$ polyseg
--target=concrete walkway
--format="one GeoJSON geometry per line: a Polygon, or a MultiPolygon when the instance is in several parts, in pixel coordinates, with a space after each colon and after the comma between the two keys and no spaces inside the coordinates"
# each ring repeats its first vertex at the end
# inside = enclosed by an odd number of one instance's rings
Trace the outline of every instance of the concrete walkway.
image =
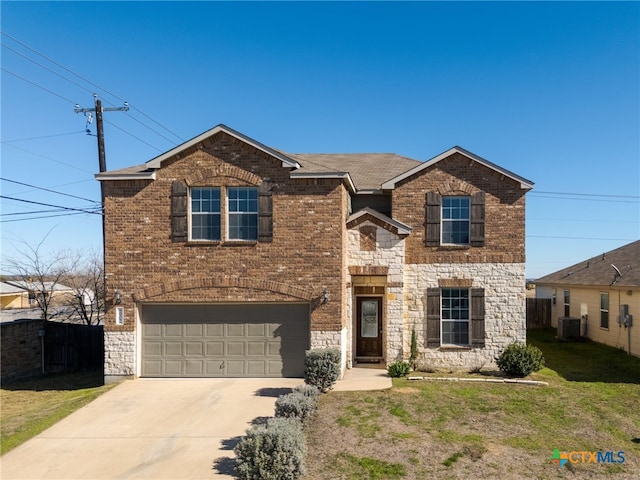
{"type": "MultiPolygon", "coordinates": [[[[303,379],[139,379],[124,382],[29,441],[0,457],[0,477],[4,480],[49,479],[81,480],[120,479],[233,479],[233,448],[253,423],[274,415],[275,399],[303,383],[303,379]]],[[[354,368],[347,371],[343,379],[337,382],[334,391],[376,390],[391,387],[391,380],[383,369],[354,368]]]]}
{"type": "Polygon", "coordinates": [[[361,391],[380,390],[387,389],[392,387],[392,381],[384,368],[368,366],[355,366],[346,371],[343,379],[338,381],[332,391],[361,391]]]}

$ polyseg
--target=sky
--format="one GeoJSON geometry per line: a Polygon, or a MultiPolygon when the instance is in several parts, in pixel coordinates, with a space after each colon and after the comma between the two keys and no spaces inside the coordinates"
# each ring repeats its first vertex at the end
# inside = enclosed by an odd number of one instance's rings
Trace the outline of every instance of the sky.
{"type": "Polygon", "coordinates": [[[222,122],[263,144],[292,153],[390,152],[424,161],[458,145],[535,183],[526,204],[526,276],[533,279],[640,239],[640,3],[636,2],[233,2],[1,2],[0,220],[1,259],[16,257],[28,245],[42,244],[41,252],[102,249],[101,216],[94,213],[100,201],[96,129],[75,107],[93,108],[95,92],[105,107],[116,109],[128,102],[130,110],[104,112],[106,163],[109,170],[141,164],[222,122]]]}

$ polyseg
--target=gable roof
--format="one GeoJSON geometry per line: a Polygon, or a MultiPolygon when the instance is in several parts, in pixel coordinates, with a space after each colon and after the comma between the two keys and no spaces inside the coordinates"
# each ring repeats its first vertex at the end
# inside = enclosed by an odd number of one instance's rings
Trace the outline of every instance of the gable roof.
{"type": "Polygon", "coordinates": [[[399,236],[403,237],[409,235],[413,231],[411,227],[401,222],[395,220],[379,212],[368,207],[365,208],[356,212],[349,216],[346,224],[348,229],[367,220],[399,236]]]}
{"type": "Polygon", "coordinates": [[[529,190],[533,188],[533,182],[503,168],[458,146],[454,147],[427,161],[422,163],[407,171],[389,180],[382,185],[382,189],[393,189],[397,183],[428,168],[453,154],[458,153],[463,155],[470,159],[483,165],[519,183],[522,189],[529,190]]]}
{"type": "Polygon", "coordinates": [[[360,192],[372,192],[380,190],[383,183],[391,177],[398,175],[423,163],[419,161],[391,153],[344,153],[342,154],[286,154],[300,162],[300,168],[291,174],[291,178],[325,174],[332,172],[339,172],[348,173],[352,179],[356,190],[360,192]]]}
{"type": "Polygon", "coordinates": [[[192,147],[212,136],[218,133],[223,132],[246,143],[263,152],[281,161],[283,167],[294,168],[300,168],[298,162],[281,152],[265,145],[223,124],[220,124],[156,157],[146,162],[145,164],[96,174],[95,178],[99,180],[121,180],[144,179],[155,180],[155,170],[159,169],[163,161],[168,159],[179,153],[192,147]]]}
{"type": "Polygon", "coordinates": [[[626,287],[640,287],[640,239],[614,250],[596,256],[537,279],[534,283],[538,284],[551,285],[615,286],[626,287]]]}

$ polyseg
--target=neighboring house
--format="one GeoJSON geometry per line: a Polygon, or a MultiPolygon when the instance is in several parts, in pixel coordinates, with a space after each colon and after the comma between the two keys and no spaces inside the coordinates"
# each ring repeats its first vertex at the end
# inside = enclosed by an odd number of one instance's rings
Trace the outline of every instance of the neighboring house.
{"type": "Polygon", "coordinates": [[[470,368],[495,365],[495,356],[511,341],[525,342],[525,195],[533,183],[457,146],[424,163],[392,154],[289,154],[264,145],[222,124],[141,165],[95,175],[102,183],[105,213],[105,269],[109,304],[105,324],[105,376],[303,376],[305,349],[335,347],[342,351],[343,369],[359,362],[388,362],[409,357],[412,330],[416,331],[421,365],[433,368],[470,368]]]}
{"type": "Polygon", "coordinates": [[[640,239],[614,250],[599,255],[536,280],[536,297],[541,298],[552,298],[552,325],[556,328],[559,317],[569,317],[580,318],[583,322],[583,334],[592,340],[620,348],[636,356],[640,356],[640,239]]]}
{"type": "Polygon", "coordinates": [[[52,295],[52,305],[62,305],[66,297],[74,293],[72,288],[58,283],[46,282],[41,283],[36,281],[12,280],[7,280],[0,283],[0,297],[2,301],[1,305],[2,309],[13,309],[34,308],[38,308],[37,295],[52,295]]]}
{"type": "Polygon", "coordinates": [[[8,309],[18,309],[29,308],[32,306],[30,301],[28,292],[24,289],[5,282],[0,282],[0,305],[3,310],[8,309]]]}

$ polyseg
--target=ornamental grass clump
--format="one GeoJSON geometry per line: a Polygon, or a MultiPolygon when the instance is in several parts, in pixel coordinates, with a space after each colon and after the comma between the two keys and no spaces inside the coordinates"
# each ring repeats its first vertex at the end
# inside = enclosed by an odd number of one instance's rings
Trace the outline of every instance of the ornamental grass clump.
{"type": "Polygon", "coordinates": [[[305,383],[317,387],[322,394],[331,389],[338,379],[340,375],[341,359],[341,352],[337,349],[316,349],[305,352],[305,383]]]}
{"type": "Polygon", "coordinates": [[[540,349],[532,345],[527,345],[519,343],[512,343],[505,348],[496,360],[496,362],[500,370],[509,375],[517,377],[524,377],[533,372],[541,370],[544,366],[544,357],[540,349]]]}
{"type": "Polygon", "coordinates": [[[288,418],[269,418],[265,425],[258,425],[250,428],[234,449],[236,456],[236,473],[241,480],[294,480],[303,475],[305,470],[304,465],[307,451],[306,441],[301,422],[297,420],[288,418]]]}

